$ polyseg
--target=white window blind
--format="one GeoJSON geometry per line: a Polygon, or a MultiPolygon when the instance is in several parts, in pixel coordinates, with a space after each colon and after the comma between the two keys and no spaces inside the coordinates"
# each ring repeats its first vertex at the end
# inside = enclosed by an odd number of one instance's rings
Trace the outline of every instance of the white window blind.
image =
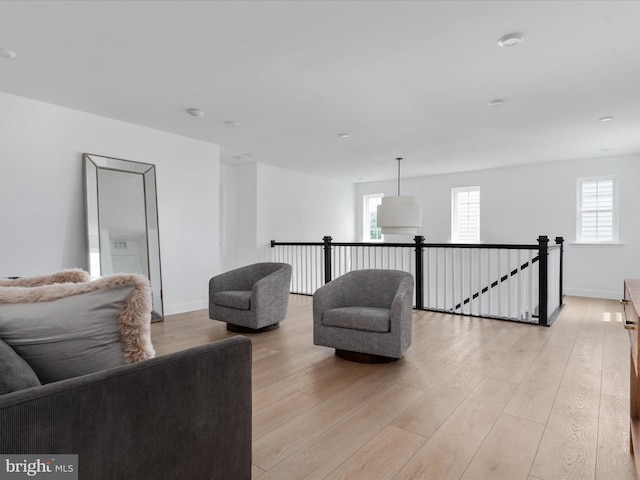
{"type": "Polygon", "coordinates": [[[382,237],[381,228],[377,226],[377,206],[381,204],[383,196],[382,194],[363,195],[363,241],[367,242],[370,241],[381,241],[382,237]]]}
{"type": "Polygon", "coordinates": [[[480,186],[452,188],[452,241],[458,243],[465,243],[478,242],[480,239],[480,186]]]}
{"type": "Polygon", "coordinates": [[[578,192],[577,233],[577,241],[585,243],[596,243],[617,242],[617,223],[615,177],[606,177],[584,178],[578,179],[578,192]]]}

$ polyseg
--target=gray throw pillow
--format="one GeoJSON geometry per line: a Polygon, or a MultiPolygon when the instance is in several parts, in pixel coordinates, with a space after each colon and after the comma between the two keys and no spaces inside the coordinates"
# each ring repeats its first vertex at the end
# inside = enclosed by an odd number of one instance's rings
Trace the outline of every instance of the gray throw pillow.
{"type": "Polygon", "coordinates": [[[10,346],[31,366],[43,384],[99,371],[126,363],[121,340],[119,314],[127,298],[134,288],[133,283],[74,295],[55,300],[32,303],[0,304],[0,337],[10,346]]]}
{"type": "Polygon", "coordinates": [[[0,395],[13,392],[32,387],[41,385],[41,384],[36,374],[26,361],[19,356],[10,346],[0,339],[0,395]]]}

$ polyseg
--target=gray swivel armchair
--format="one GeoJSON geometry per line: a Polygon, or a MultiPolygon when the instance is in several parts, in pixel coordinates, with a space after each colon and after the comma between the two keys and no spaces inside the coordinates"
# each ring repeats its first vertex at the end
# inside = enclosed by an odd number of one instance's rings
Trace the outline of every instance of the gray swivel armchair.
{"type": "Polygon", "coordinates": [[[338,356],[349,360],[369,363],[391,361],[401,358],[410,345],[411,338],[414,278],[410,273],[394,270],[356,270],[348,273],[332,281],[318,289],[313,297],[314,344],[335,348],[338,356]]]}
{"type": "Polygon", "coordinates": [[[290,264],[282,263],[265,262],[250,265],[226,272],[212,278],[209,283],[209,318],[227,323],[227,330],[240,333],[258,333],[278,329],[280,321],[284,320],[287,312],[292,268],[290,264]]]}

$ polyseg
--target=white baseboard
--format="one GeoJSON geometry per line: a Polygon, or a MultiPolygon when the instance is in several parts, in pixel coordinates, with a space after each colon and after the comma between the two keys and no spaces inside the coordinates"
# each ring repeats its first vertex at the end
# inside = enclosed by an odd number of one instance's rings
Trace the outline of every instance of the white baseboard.
{"type": "Polygon", "coordinates": [[[169,304],[164,306],[165,311],[165,315],[170,315],[189,312],[206,309],[208,309],[208,299],[191,302],[187,302],[175,304],[169,304]]]}
{"type": "Polygon", "coordinates": [[[573,296],[586,297],[608,299],[618,300],[622,298],[622,286],[620,291],[607,291],[601,290],[579,289],[564,289],[564,295],[573,296]]]}

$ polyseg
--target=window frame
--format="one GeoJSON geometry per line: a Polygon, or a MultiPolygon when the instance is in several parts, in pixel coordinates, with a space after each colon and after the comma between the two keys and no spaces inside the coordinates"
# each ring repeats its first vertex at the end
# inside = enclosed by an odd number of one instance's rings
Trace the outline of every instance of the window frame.
{"type": "MultiPolygon", "coordinates": [[[[362,236],[363,242],[383,242],[383,235],[380,231],[380,239],[374,239],[370,238],[371,228],[370,215],[371,211],[369,208],[369,200],[375,198],[379,199],[378,205],[380,204],[384,195],[383,193],[377,193],[373,194],[365,194],[362,196],[363,202],[363,223],[362,221],[363,229],[362,236]]],[[[381,227],[377,227],[375,228],[381,229],[381,227]]]]}
{"type": "Polygon", "coordinates": [[[616,175],[600,175],[602,176],[582,177],[577,178],[576,183],[576,244],[619,244],[619,214],[618,199],[619,189],[616,175]],[[582,187],[585,182],[603,181],[606,180],[611,180],[612,184],[612,205],[611,209],[612,215],[612,238],[609,240],[602,240],[584,239],[583,224],[583,213],[586,211],[604,211],[599,209],[595,210],[583,210],[583,203],[582,187]]]}
{"type": "Polygon", "coordinates": [[[481,189],[479,185],[474,186],[460,187],[451,187],[451,239],[452,243],[480,243],[481,213],[481,189]],[[477,234],[476,238],[472,240],[467,239],[463,240],[460,239],[460,233],[458,230],[458,218],[459,214],[458,201],[458,194],[462,192],[477,192],[478,194],[477,234]]]}

